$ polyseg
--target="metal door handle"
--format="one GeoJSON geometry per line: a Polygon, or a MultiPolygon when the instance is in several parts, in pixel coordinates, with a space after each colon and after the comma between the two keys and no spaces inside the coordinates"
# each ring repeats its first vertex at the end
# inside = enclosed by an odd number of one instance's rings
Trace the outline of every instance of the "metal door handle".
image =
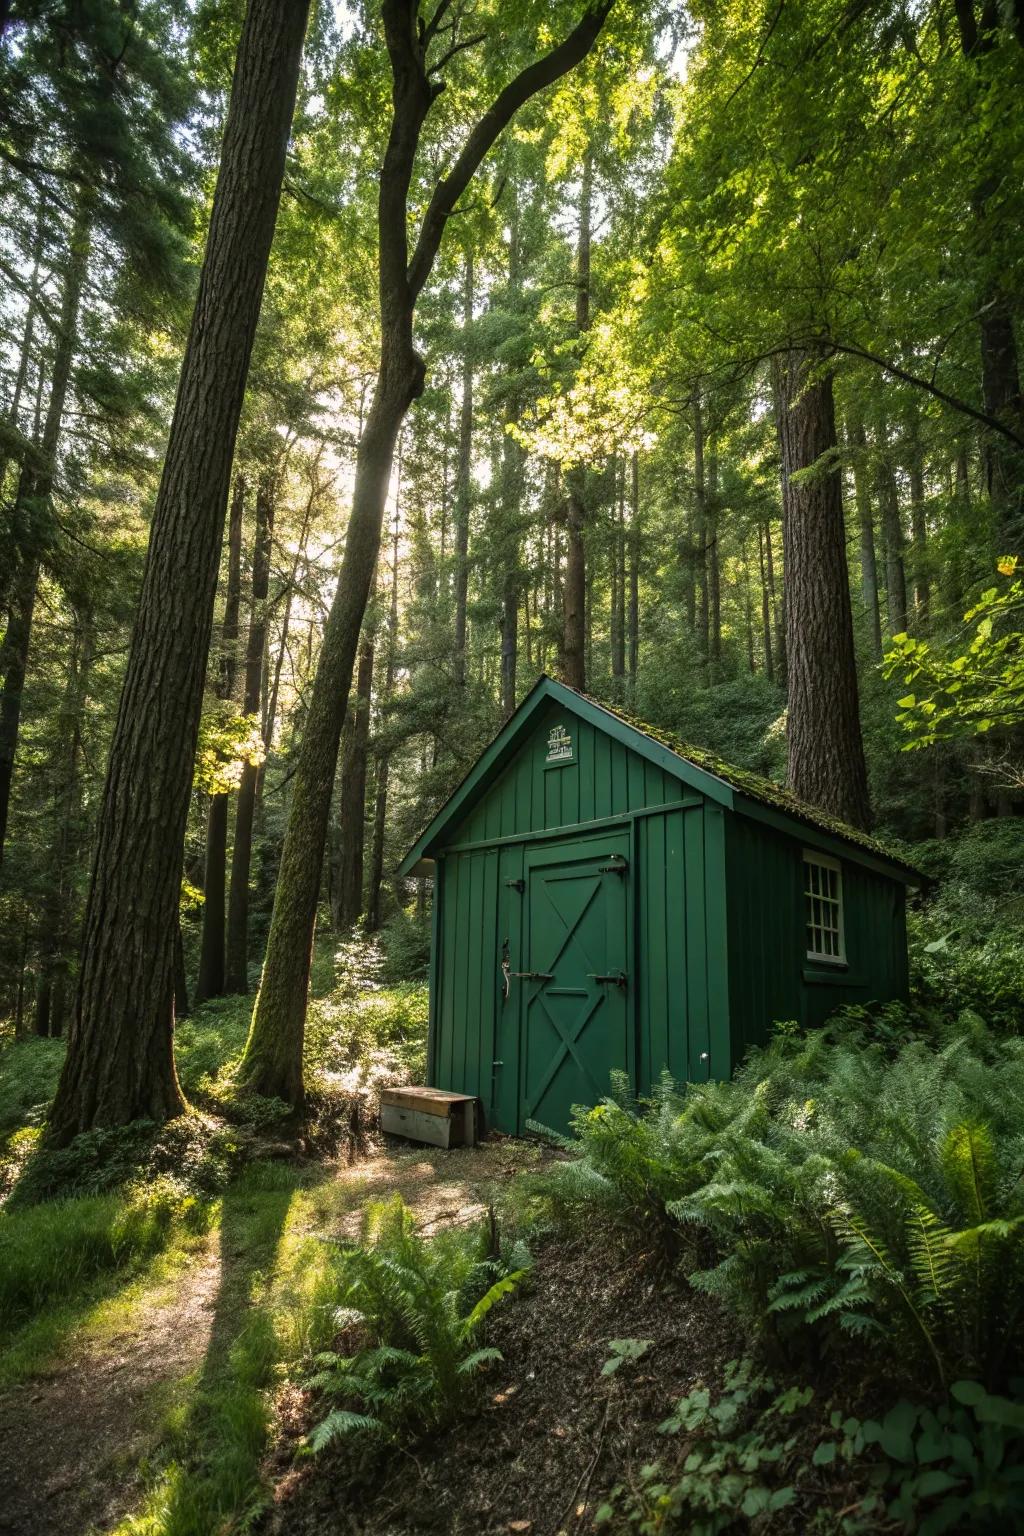
{"type": "Polygon", "coordinates": [[[544,973],[537,971],[521,971],[519,972],[511,972],[511,976],[527,979],[545,980],[554,979],[553,973],[544,973]]]}

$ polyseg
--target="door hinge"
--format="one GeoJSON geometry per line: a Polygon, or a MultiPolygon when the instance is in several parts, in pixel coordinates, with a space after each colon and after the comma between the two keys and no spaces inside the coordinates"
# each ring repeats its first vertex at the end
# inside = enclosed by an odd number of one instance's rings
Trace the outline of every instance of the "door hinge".
{"type": "Polygon", "coordinates": [[[519,878],[510,878],[505,881],[506,886],[516,891],[520,894],[524,894],[526,887],[526,883],[525,879],[519,878]]]}

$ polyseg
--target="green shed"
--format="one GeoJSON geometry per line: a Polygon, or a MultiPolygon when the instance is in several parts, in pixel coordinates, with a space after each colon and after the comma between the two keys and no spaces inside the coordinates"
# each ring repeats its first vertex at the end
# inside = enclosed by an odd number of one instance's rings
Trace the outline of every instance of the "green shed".
{"type": "Polygon", "coordinates": [[[399,873],[434,876],[428,1080],[432,1087],[476,1096],[491,1127],[517,1134],[532,1120],[561,1131],[568,1126],[572,1105],[596,1103],[608,1090],[611,1070],[622,1071],[643,1095],[666,1068],[677,1081],[727,1076],[776,1019],[818,1024],[840,1003],[900,998],[907,992],[905,893],[920,877],[874,840],[803,803],[774,784],[686,748],[543,676],[404,859],[399,873]]]}

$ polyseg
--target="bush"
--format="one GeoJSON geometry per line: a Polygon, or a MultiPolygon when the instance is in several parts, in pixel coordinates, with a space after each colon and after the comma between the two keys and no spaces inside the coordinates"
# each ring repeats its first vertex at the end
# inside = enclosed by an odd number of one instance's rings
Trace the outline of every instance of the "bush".
{"type": "Polygon", "coordinates": [[[519,1283],[529,1259],[522,1250],[502,1254],[492,1223],[474,1231],[452,1230],[427,1241],[416,1235],[412,1216],[398,1195],[388,1202],[370,1205],[364,1214],[362,1244],[345,1250],[337,1272],[339,1343],[351,1346],[345,1354],[338,1349],[319,1354],[310,1384],[336,1405],[309,1435],[308,1447],[315,1452],[340,1436],[368,1433],[392,1438],[431,1430],[459,1415],[474,1398],[474,1377],[482,1365],[500,1357],[496,1350],[476,1346],[476,1337],[489,1310],[519,1283]]]}
{"type": "Polygon", "coordinates": [[[603,1218],[643,1248],[669,1222],[693,1284],[718,1296],[764,1331],[787,1334],[790,1347],[815,1340],[837,1351],[849,1337],[881,1346],[907,1380],[942,1384],[967,1374],[995,1389],[1022,1367],[1021,1341],[1015,1323],[1024,1293],[1024,1042],[994,1037],[978,1019],[968,1018],[946,1038],[902,1040],[891,1021],[882,1041],[872,1041],[863,1015],[812,1035],[780,1035],[769,1048],[754,1053],[732,1082],[661,1088],[650,1106],[613,1100],[576,1115],[579,1159],[543,1178],[551,1211],[603,1218]]]}

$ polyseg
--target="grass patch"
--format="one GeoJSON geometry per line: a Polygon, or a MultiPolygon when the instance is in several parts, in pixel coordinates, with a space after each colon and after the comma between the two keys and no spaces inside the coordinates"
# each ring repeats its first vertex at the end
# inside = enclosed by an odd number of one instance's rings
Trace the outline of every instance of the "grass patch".
{"type": "Polygon", "coordinates": [[[265,1505],[267,1494],[259,1475],[272,1427],[272,1388],[283,1367],[321,1345],[328,1336],[336,1300],[329,1273],[332,1249],[305,1232],[311,1201],[339,1210],[352,1200],[354,1189],[316,1187],[319,1175],[304,1176],[286,1165],[256,1164],[244,1172],[222,1201],[219,1234],[221,1277],[207,1352],[201,1369],[179,1386],[164,1422],[160,1463],[142,1507],[119,1525],[116,1536],[195,1536],[199,1532],[246,1529],[265,1505]]]}
{"type": "Polygon", "coordinates": [[[0,1345],[8,1342],[12,1334],[27,1320],[57,1302],[77,1294],[103,1273],[135,1270],[166,1245],[175,1229],[200,1233],[209,1222],[208,1208],[168,1182],[164,1182],[128,1193],[51,1202],[0,1213],[0,1345]]]}

